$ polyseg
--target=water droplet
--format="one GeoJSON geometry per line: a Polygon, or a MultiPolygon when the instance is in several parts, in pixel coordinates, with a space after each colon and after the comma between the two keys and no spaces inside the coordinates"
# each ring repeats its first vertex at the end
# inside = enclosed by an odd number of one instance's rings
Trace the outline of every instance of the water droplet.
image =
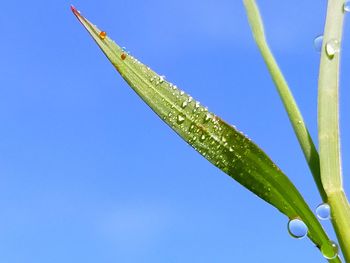
{"type": "Polygon", "coordinates": [[[182,124],[185,120],[185,116],[184,116],[180,114],[177,116],[177,122],[178,124],[182,124]]]}
{"type": "Polygon", "coordinates": [[[203,134],[200,138],[201,141],[204,141],[206,138],[207,137],[203,134]]]}
{"type": "Polygon", "coordinates": [[[102,40],[104,40],[106,38],[107,34],[105,31],[101,31],[99,34],[99,38],[102,40]]]}
{"type": "Polygon", "coordinates": [[[164,82],[165,80],[165,76],[164,75],[159,77],[159,82],[160,84],[164,82]]]}
{"type": "Polygon", "coordinates": [[[308,229],[306,225],[301,219],[300,219],[297,218],[293,219],[288,222],[288,229],[289,233],[292,237],[300,239],[306,236],[308,232],[308,229]]]}
{"type": "Polygon", "coordinates": [[[124,53],[121,54],[121,59],[124,60],[126,59],[126,54],[124,53]]]}
{"type": "Polygon", "coordinates": [[[204,118],[204,122],[208,122],[212,117],[213,116],[209,113],[207,113],[204,118]]]}
{"type": "Polygon", "coordinates": [[[346,1],[343,6],[343,10],[344,12],[348,12],[349,14],[350,10],[350,1],[346,1]]]}
{"type": "Polygon", "coordinates": [[[331,210],[330,206],[326,203],[319,205],[316,209],[316,213],[318,218],[322,220],[326,220],[330,219],[331,210]]]}
{"type": "Polygon", "coordinates": [[[314,47],[317,52],[321,52],[322,48],[323,40],[323,35],[321,35],[317,36],[314,40],[314,47]]]}
{"type": "Polygon", "coordinates": [[[180,106],[183,108],[187,108],[185,107],[189,104],[188,103],[187,101],[183,101],[182,105],[180,106]]]}
{"type": "Polygon", "coordinates": [[[340,49],[340,46],[339,41],[335,39],[333,39],[329,40],[326,44],[326,48],[325,46],[327,56],[331,59],[333,59],[336,53],[338,53],[340,49]]]}
{"type": "Polygon", "coordinates": [[[325,244],[321,246],[321,251],[323,255],[326,259],[333,259],[338,256],[338,253],[339,249],[337,244],[333,241],[331,241],[331,244],[325,244]]]}

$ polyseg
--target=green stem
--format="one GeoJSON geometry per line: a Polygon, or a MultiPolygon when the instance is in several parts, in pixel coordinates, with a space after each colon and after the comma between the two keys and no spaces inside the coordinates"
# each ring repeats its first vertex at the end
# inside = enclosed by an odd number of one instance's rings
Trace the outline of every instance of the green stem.
{"type": "Polygon", "coordinates": [[[347,235],[343,232],[349,232],[350,226],[350,211],[349,204],[345,194],[342,190],[338,192],[329,193],[329,197],[328,201],[331,205],[332,217],[333,224],[339,240],[340,246],[342,250],[346,262],[350,262],[350,248],[349,250],[350,242],[350,236],[348,233],[347,235]]]}
{"type": "Polygon", "coordinates": [[[250,25],[256,42],[262,55],[281,98],[293,128],[303,152],[323,201],[326,202],[327,198],[321,182],[320,173],[319,156],[299,109],[294,98],[282,73],[269,47],[265,36],[263,24],[258,7],[254,0],[243,0],[247,13],[250,25]]]}
{"type": "Polygon", "coordinates": [[[350,207],[342,186],[342,178],[340,148],[339,129],[339,70],[340,56],[336,46],[341,44],[344,16],[344,9],[343,11],[344,0],[328,0],[327,16],[324,33],[319,76],[318,118],[319,142],[321,177],[322,183],[327,195],[329,204],[332,210],[332,222],[345,258],[346,262],[350,262],[350,207]]]}

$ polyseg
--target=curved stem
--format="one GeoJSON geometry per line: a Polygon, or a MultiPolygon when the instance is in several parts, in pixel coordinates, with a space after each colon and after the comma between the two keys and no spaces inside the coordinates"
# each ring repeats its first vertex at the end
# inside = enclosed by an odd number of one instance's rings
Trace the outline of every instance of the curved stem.
{"type": "Polygon", "coordinates": [[[323,201],[326,202],[327,198],[321,182],[320,173],[319,155],[309,133],[298,106],[278,65],[269,47],[265,36],[263,24],[258,8],[254,0],[243,0],[244,3],[254,38],[262,55],[281,98],[300,145],[303,151],[306,160],[323,201]]]}

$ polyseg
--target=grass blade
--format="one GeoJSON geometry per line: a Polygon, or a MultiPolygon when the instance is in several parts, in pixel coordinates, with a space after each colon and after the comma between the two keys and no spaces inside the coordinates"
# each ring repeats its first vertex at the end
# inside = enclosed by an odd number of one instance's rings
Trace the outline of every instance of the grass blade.
{"type": "MultiPolygon", "coordinates": [[[[71,8],[73,12],[114,66],[130,86],[151,108],[156,114],[187,142],[208,160],[259,197],[271,204],[291,219],[300,218],[309,228],[308,236],[319,248],[332,249],[332,244],[316,218],[296,188],[282,172],[258,146],[236,129],[219,118],[182,91],[133,57],[125,53],[123,49],[119,46],[85,18],[74,8],[71,8]]],[[[341,262],[338,257],[329,262],[341,262]]]]}

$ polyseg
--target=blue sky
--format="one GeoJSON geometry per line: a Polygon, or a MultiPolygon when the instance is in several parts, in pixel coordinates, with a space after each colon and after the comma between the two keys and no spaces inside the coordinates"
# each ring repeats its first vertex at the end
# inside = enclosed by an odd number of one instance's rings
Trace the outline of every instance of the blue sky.
{"type": "MultiPolygon", "coordinates": [[[[14,1],[3,2],[0,20],[3,35],[0,44],[0,202],[0,259],[1,263],[92,262],[209,262],[323,262],[321,255],[307,239],[295,240],[287,234],[287,219],[275,209],[250,193],[208,162],[180,139],[137,97],[116,72],[72,14],[69,7],[72,3],[88,18],[106,31],[119,44],[126,47],[135,56],[197,99],[228,122],[235,125],[262,147],[293,181],[313,208],[321,202],[284,110],[250,33],[242,2],[225,0],[213,1],[108,0],[94,1],[14,1]]],[[[319,54],[313,48],[313,38],[322,33],[327,1],[299,1],[295,3],[280,1],[259,1],[269,42],[301,108],[313,137],[317,138],[317,81],[319,54]]],[[[350,193],[350,90],[350,37],[348,20],[344,32],[341,84],[341,123],[345,189],[350,193]]],[[[325,222],[325,227],[330,230],[330,222],[325,222]]]]}

